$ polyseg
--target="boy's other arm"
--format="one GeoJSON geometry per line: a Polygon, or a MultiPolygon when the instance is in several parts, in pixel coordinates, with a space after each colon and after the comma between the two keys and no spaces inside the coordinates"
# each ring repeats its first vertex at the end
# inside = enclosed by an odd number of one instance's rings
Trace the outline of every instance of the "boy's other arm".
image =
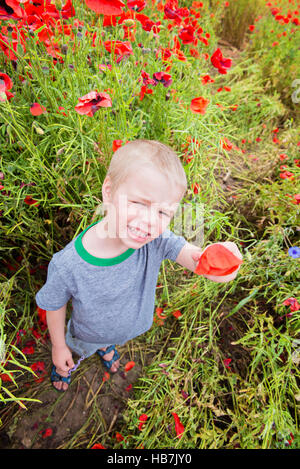
{"type": "MultiPolygon", "coordinates": [[[[186,243],[180,252],[176,260],[177,263],[186,268],[194,273],[200,257],[203,251],[198,247],[189,243],[186,243]]],[[[234,279],[235,278],[240,267],[240,265],[237,270],[230,274],[225,276],[202,275],[208,279],[214,281],[218,283],[225,283],[234,279]]],[[[238,248],[235,243],[231,242],[223,242],[217,244],[221,244],[229,250],[236,256],[241,259],[243,258],[238,248]]]]}
{"type": "Polygon", "coordinates": [[[51,340],[52,346],[52,360],[57,369],[67,371],[75,365],[72,358],[72,354],[65,341],[65,328],[66,310],[67,304],[58,309],[53,311],[46,311],[47,323],[51,340]]]}

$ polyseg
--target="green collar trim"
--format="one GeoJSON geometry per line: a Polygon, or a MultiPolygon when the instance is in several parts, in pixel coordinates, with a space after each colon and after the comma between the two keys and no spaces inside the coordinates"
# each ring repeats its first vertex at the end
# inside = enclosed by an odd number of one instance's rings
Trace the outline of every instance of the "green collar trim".
{"type": "Polygon", "coordinates": [[[75,248],[79,256],[84,260],[90,264],[98,266],[105,266],[114,265],[118,264],[122,262],[132,255],[136,250],[132,248],[129,248],[123,253],[118,256],[111,258],[101,258],[94,256],[87,252],[82,243],[82,238],[85,232],[95,224],[100,223],[97,221],[88,226],[75,240],[75,248]]]}

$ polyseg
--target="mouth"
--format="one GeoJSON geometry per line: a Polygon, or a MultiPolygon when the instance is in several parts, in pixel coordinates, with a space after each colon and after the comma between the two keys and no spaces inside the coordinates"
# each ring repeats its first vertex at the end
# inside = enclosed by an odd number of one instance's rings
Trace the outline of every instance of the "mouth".
{"type": "Polygon", "coordinates": [[[150,233],[146,233],[138,229],[128,226],[127,226],[130,237],[135,240],[140,242],[144,242],[146,240],[150,237],[150,233]]]}

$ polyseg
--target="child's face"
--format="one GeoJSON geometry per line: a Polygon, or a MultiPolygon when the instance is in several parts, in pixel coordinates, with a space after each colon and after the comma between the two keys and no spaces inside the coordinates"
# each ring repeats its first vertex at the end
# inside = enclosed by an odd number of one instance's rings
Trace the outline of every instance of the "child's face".
{"type": "Polygon", "coordinates": [[[106,178],[102,188],[103,200],[107,207],[107,218],[109,230],[108,237],[118,239],[129,248],[136,249],[156,238],[165,231],[176,211],[178,207],[183,194],[179,189],[171,185],[169,181],[159,171],[149,166],[139,170],[128,178],[119,186],[113,195],[111,193],[111,186],[109,177],[106,178]]]}

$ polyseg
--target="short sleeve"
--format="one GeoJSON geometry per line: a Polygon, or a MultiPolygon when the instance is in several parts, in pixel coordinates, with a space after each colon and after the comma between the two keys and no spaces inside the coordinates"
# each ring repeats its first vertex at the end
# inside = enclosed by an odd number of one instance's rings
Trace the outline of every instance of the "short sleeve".
{"type": "Polygon", "coordinates": [[[42,288],[38,292],[35,297],[36,302],[38,306],[42,309],[47,310],[56,310],[60,308],[66,304],[72,296],[66,284],[63,280],[59,273],[57,268],[52,258],[48,265],[47,278],[46,282],[42,288]]]}
{"type": "Polygon", "coordinates": [[[157,248],[159,252],[160,256],[162,260],[167,259],[174,261],[176,261],[178,255],[183,247],[187,242],[183,236],[179,236],[174,233],[171,230],[167,229],[157,238],[157,248]]]}

